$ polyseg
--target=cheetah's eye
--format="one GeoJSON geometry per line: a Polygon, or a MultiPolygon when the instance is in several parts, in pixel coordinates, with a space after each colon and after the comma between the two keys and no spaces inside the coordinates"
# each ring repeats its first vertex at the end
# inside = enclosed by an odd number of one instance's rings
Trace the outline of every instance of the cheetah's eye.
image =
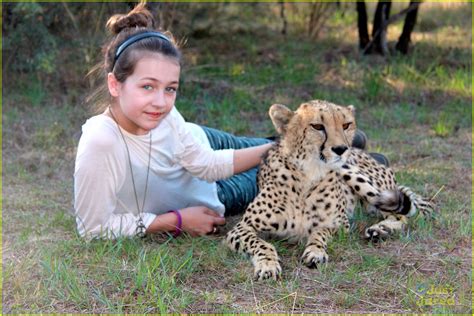
{"type": "Polygon", "coordinates": [[[324,125],[320,124],[311,124],[311,127],[315,129],[316,130],[322,131],[325,130],[324,125]]]}
{"type": "Polygon", "coordinates": [[[343,130],[347,130],[350,126],[352,123],[350,122],[348,123],[343,124],[342,128],[343,126],[343,130]]]}

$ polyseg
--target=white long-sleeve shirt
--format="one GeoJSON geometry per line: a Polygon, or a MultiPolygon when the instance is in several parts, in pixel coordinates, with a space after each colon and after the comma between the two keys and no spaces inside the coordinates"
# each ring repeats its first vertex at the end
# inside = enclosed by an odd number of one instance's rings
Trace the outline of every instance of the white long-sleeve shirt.
{"type": "MultiPolygon", "coordinates": [[[[224,205],[218,199],[216,181],[231,176],[233,172],[233,149],[212,151],[204,131],[199,126],[186,122],[175,107],[152,132],[151,158],[147,192],[144,207],[141,214],[145,227],[149,226],[156,216],[165,212],[192,206],[207,206],[223,215],[225,211],[224,205]]],[[[110,117],[102,114],[89,118],[82,128],[82,133],[77,152],[74,177],[75,211],[77,226],[80,235],[87,238],[102,237],[113,238],[119,236],[130,236],[135,234],[139,217],[134,191],[127,150],[117,125],[110,117]]],[[[121,128],[129,149],[139,207],[142,208],[148,163],[150,134],[142,135],[134,135],[121,128]]]]}

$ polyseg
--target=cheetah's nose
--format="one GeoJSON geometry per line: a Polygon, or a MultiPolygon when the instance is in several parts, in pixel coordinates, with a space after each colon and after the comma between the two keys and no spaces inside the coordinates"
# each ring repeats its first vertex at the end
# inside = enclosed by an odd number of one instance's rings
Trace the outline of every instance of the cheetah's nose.
{"type": "Polygon", "coordinates": [[[341,146],[336,146],[331,148],[333,152],[334,152],[338,155],[340,156],[341,155],[348,149],[348,147],[344,145],[339,145],[341,146]]]}

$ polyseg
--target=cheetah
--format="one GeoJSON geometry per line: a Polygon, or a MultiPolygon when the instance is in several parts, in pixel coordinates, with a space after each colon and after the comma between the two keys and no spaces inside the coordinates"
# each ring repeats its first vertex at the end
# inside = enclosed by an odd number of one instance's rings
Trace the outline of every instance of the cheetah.
{"type": "Polygon", "coordinates": [[[254,276],[257,280],[269,278],[278,279],[282,273],[278,255],[273,245],[259,237],[260,232],[306,242],[301,259],[306,266],[313,268],[328,261],[327,244],[332,235],[341,228],[346,231],[350,229],[349,219],[353,214],[356,203],[360,200],[367,208],[382,214],[383,220],[365,229],[365,237],[369,239],[384,238],[403,229],[408,218],[420,213],[424,215],[432,214],[433,208],[431,204],[407,188],[396,184],[393,170],[379,163],[362,150],[350,147],[356,130],[354,105],[342,106],[320,100],[314,100],[302,104],[294,113],[284,105],[275,104],[270,107],[269,115],[281,139],[270,150],[260,166],[257,181],[259,192],[255,199],[248,206],[240,222],[228,232],[224,241],[233,251],[244,253],[250,255],[254,268],[254,276]]]}

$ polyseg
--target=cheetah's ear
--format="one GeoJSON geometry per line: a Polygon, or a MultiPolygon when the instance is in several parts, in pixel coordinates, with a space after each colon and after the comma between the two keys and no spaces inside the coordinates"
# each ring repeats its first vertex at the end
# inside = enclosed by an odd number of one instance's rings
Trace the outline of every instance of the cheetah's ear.
{"type": "Polygon", "coordinates": [[[287,126],[290,120],[294,115],[295,113],[289,109],[285,106],[280,104],[275,104],[271,106],[269,110],[269,114],[274,126],[279,134],[285,134],[287,126]]]}
{"type": "Polygon", "coordinates": [[[348,105],[347,107],[351,112],[353,115],[355,113],[355,109],[354,105],[348,105]]]}

